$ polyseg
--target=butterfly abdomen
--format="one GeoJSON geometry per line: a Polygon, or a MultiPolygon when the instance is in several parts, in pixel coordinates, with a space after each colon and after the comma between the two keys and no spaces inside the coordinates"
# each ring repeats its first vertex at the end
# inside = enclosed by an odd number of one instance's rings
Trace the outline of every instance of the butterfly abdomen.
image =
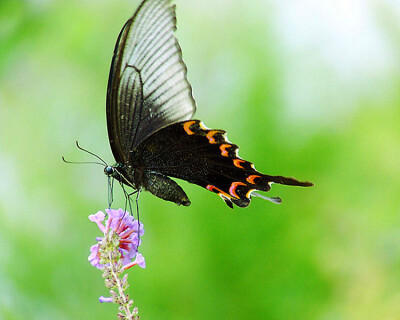
{"type": "Polygon", "coordinates": [[[164,200],[173,202],[179,205],[189,206],[191,203],[185,192],[183,190],[176,182],[164,175],[159,173],[153,172],[144,172],[142,178],[142,184],[145,189],[150,192],[154,195],[164,200]]]}

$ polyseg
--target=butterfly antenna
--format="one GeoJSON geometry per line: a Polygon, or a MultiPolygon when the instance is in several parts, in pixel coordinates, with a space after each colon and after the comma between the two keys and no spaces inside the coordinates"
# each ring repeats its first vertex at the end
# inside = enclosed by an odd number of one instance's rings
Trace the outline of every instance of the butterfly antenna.
{"type": "Polygon", "coordinates": [[[76,145],[79,150],[80,148],[80,150],[85,152],[95,157],[101,161],[105,166],[108,166],[106,162],[101,158],[97,155],[92,152],[89,151],[83,148],[79,145],[78,141],[76,141],[76,145]]]}
{"type": "Polygon", "coordinates": [[[64,156],[62,156],[63,163],[64,162],[68,164],[97,164],[103,166],[104,166],[104,164],[99,162],[75,162],[69,161],[64,158],[64,156]]]}

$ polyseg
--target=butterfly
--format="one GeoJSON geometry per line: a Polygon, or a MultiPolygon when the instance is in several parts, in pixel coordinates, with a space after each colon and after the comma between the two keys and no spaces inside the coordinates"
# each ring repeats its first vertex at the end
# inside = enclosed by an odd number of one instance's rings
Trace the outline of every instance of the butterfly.
{"type": "Polygon", "coordinates": [[[248,207],[253,195],[278,203],[282,200],[276,197],[268,198],[254,191],[269,191],[272,183],[308,187],[314,184],[286,177],[266,175],[257,171],[251,162],[241,159],[238,155],[238,146],[229,141],[224,130],[209,129],[199,120],[192,119],[196,109],[191,86],[187,78],[187,68],[182,59],[181,49],[175,36],[176,24],[176,7],[168,0],[143,0],[135,13],[124,25],[118,37],[114,52],[108,81],[106,111],[109,141],[116,164],[105,168],[105,175],[137,190],[144,189],[161,199],[188,207],[191,203],[185,192],[172,178],[181,179],[200,186],[219,195],[228,206],[248,207]]]}

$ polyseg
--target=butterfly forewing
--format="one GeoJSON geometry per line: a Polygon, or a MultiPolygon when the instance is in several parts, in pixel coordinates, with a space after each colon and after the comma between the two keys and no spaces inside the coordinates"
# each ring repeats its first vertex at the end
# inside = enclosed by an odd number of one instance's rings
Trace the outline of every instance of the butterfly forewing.
{"type": "Polygon", "coordinates": [[[187,70],[182,58],[181,50],[175,36],[176,24],[175,6],[170,4],[170,0],[144,0],[141,4],[133,17],[127,21],[118,38],[111,67],[107,93],[107,121],[110,144],[116,161],[124,163],[129,162],[131,151],[147,137],[161,128],[176,122],[191,119],[196,109],[191,87],[186,77],[187,70]]]}

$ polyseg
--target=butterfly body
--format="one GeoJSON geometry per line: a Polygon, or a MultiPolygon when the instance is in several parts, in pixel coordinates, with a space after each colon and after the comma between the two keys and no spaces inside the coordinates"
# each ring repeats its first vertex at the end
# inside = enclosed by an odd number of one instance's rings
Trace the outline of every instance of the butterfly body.
{"type": "Polygon", "coordinates": [[[112,170],[105,170],[105,174],[130,187],[136,190],[144,189],[150,192],[154,195],[164,200],[173,202],[179,205],[189,206],[191,203],[185,192],[183,190],[175,181],[160,173],[152,170],[147,169],[142,165],[135,166],[130,164],[119,163],[107,168],[112,168],[112,170]]]}
{"type": "MultiPolygon", "coordinates": [[[[257,171],[252,163],[240,158],[238,154],[238,146],[227,140],[225,130],[208,129],[201,121],[192,119],[196,109],[191,87],[186,76],[187,70],[182,58],[181,50],[174,33],[176,27],[175,6],[171,5],[170,0],[144,0],[132,18],[128,20],[120,32],[114,52],[107,92],[107,123],[110,145],[117,164],[112,166],[112,170],[105,170],[106,174],[137,190],[143,188],[159,198],[181,205],[188,206],[190,202],[185,192],[172,178],[181,179],[200,186],[219,195],[229,207],[237,206],[246,207],[250,204],[251,196],[260,196],[254,190],[269,191],[272,183],[310,187],[312,183],[298,181],[292,178],[265,175],[257,171]]],[[[265,198],[278,203],[279,198],[265,198]]]]}

